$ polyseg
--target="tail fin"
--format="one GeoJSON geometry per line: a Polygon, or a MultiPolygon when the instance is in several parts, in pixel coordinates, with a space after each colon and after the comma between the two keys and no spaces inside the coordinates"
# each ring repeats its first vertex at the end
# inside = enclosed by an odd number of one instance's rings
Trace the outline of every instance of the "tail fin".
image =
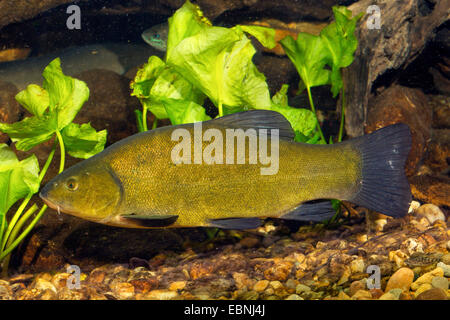
{"type": "Polygon", "coordinates": [[[410,187],[404,172],[405,162],[411,147],[411,134],[408,126],[400,123],[383,128],[372,133],[355,139],[350,141],[355,147],[359,149],[362,155],[362,175],[361,188],[354,198],[348,200],[354,203],[375,211],[394,217],[399,217],[403,216],[407,213],[411,200],[411,194],[410,187]]]}

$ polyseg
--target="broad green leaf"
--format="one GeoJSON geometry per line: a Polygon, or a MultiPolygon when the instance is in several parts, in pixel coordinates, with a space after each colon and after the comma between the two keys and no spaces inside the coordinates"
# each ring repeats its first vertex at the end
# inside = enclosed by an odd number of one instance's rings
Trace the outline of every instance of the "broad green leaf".
{"type": "Polygon", "coordinates": [[[210,27],[199,32],[195,35],[185,39],[176,46],[168,57],[167,63],[172,66],[186,79],[205,93],[216,106],[223,105],[224,109],[228,108],[228,112],[234,112],[234,108],[241,109],[243,105],[249,108],[270,108],[270,96],[264,75],[258,71],[252,61],[255,50],[250,41],[243,33],[239,34],[235,30],[221,27],[210,27]]]}
{"type": "Polygon", "coordinates": [[[167,45],[167,50],[166,57],[170,57],[174,48],[183,40],[198,33],[200,31],[212,25],[210,21],[205,17],[204,17],[202,12],[198,6],[193,4],[189,1],[186,1],[182,7],[176,11],[174,15],[168,19],[169,29],[167,45]]]}
{"type": "Polygon", "coordinates": [[[47,91],[41,87],[35,84],[30,84],[26,89],[18,93],[15,97],[16,100],[33,115],[38,117],[42,117],[45,111],[48,107],[50,103],[49,96],[47,91]]]}
{"type": "Polygon", "coordinates": [[[18,200],[30,193],[36,193],[39,189],[39,165],[36,157],[33,155],[21,161],[19,161],[12,150],[5,144],[1,144],[0,147],[0,217],[5,214],[12,205],[18,200]]]}
{"type": "Polygon", "coordinates": [[[172,124],[173,125],[183,124],[209,120],[211,119],[207,114],[206,116],[205,110],[202,106],[191,101],[187,101],[172,99],[162,99],[162,103],[166,109],[172,124]]]}
{"type": "Polygon", "coordinates": [[[308,137],[312,132],[313,133],[316,127],[317,120],[314,114],[310,110],[302,108],[292,108],[294,107],[272,104],[270,110],[276,111],[280,113],[289,121],[291,125],[294,130],[299,132],[308,137]]]}
{"type": "Polygon", "coordinates": [[[286,37],[280,41],[287,55],[294,64],[301,78],[300,89],[305,87],[310,88],[316,86],[324,85],[330,83],[330,70],[324,69],[325,65],[329,59],[329,52],[325,46],[323,40],[318,36],[302,32],[298,34],[297,41],[290,36],[286,37]]]}
{"type": "Polygon", "coordinates": [[[155,56],[151,56],[149,60],[138,72],[135,79],[131,84],[132,94],[138,97],[145,108],[149,110],[159,119],[164,119],[168,118],[166,110],[160,100],[162,98],[168,98],[186,100],[190,100],[202,104],[204,99],[204,95],[172,68],[166,65],[162,60],[155,56]]]}
{"type": "Polygon", "coordinates": [[[63,129],[61,133],[64,143],[66,150],[71,156],[84,159],[88,158],[102,151],[106,142],[107,132],[104,130],[98,132],[88,123],[80,125],[73,123],[71,123],[63,129]]]}
{"type": "Polygon", "coordinates": [[[68,76],[64,75],[62,71],[59,58],[55,58],[44,70],[43,75],[44,78],[43,87],[48,93],[50,102],[50,112],[56,110],[58,115],[57,122],[57,128],[60,130],[70,123],[71,123],[82,106],[88,99],[89,95],[89,90],[85,82],[68,76]]]}
{"type": "Polygon", "coordinates": [[[47,141],[52,138],[57,126],[57,121],[56,114],[45,114],[41,117],[27,117],[21,121],[12,124],[0,123],[0,131],[8,134],[12,141],[16,143],[16,149],[23,151],[27,151],[39,144],[47,141]]]}
{"type": "Polygon", "coordinates": [[[354,61],[354,53],[357,49],[358,41],[354,33],[357,21],[362,17],[362,13],[352,19],[352,12],[344,7],[334,6],[333,10],[335,18],[335,22],[331,23],[321,31],[320,36],[325,46],[330,53],[327,63],[331,68],[331,90],[334,97],[339,93],[343,85],[340,69],[348,66],[354,61]]]}
{"type": "Polygon", "coordinates": [[[248,33],[256,38],[263,46],[267,48],[272,49],[276,46],[275,35],[275,29],[261,26],[238,25],[233,28],[239,32],[241,30],[248,33]]]}
{"type": "Polygon", "coordinates": [[[272,98],[273,103],[284,106],[287,106],[288,104],[288,99],[287,94],[289,87],[289,85],[285,84],[283,84],[281,88],[272,98]]]}
{"type": "Polygon", "coordinates": [[[17,150],[27,151],[39,144],[51,139],[56,131],[60,131],[72,122],[78,112],[89,96],[89,90],[84,82],[64,75],[61,68],[59,58],[56,58],[45,68],[43,74],[44,78],[43,89],[36,85],[30,85],[16,96],[18,101],[28,110],[34,115],[12,124],[0,123],[0,131],[7,133],[14,143],[15,141],[17,150]]]}

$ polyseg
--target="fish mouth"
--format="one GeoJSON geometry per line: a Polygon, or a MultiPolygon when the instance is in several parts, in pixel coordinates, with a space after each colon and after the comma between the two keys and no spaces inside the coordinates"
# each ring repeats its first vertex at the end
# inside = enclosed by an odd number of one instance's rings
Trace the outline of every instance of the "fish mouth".
{"type": "Polygon", "coordinates": [[[48,207],[55,210],[60,214],[61,210],[60,206],[55,204],[48,199],[47,194],[46,192],[45,194],[43,189],[39,194],[39,196],[48,207]]]}

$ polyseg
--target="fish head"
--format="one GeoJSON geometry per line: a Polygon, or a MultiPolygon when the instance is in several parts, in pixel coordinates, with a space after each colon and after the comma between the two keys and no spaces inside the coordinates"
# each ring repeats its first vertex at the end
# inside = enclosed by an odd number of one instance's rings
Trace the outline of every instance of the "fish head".
{"type": "Polygon", "coordinates": [[[39,195],[48,206],[60,212],[60,211],[88,220],[96,222],[105,223],[114,217],[118,211],[122,200],[123,192],[123,188],[121,183],[112,170],[107,165],[90,162],[85,160],[59,174],[45,185],[39,195]]]}
{"type": "Polygon", "coordinates": [[[142,33],[142,37],[145,42],[156,49],[165,52],[167,48],[168,32],[168,24],[166,23],[162,23],[164,24],[159,24],[152,27],[146,30],[142,33]]]}

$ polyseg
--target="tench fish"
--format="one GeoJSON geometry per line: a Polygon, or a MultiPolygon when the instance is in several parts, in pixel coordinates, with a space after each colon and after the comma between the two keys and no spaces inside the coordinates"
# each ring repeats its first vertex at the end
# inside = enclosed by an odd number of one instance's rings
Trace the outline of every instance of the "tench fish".
{"type": "Polygon", "coordinates": [[[294,133],[289,123],[280,113],[263,110],[252,110],[198,123],[163,127],[133,135],[110,146],[100,153],[67,169],[47,183],[40,193],[40,197],[52,208],[88,220],[114,226],[143,228],[212,226],[231,229],[250,229],[258,227],[264,217],[300,220],[318,221],[330,218],[334,213],[328,200],[303,203],[315,199],[341,199],[397,218],[407,213],[411,199],[410,188],[404,172],[404,165],[411,146],[411,138],[408,126],[401,124],[392,125],[364,136],[331,145],[312,145],[293,141],[294,133]],[[236,132],[245,134],[244,139],[236,138],[236,132]],[[255,139],[259,139],[257,148],[251,145],[255,139]]]}

